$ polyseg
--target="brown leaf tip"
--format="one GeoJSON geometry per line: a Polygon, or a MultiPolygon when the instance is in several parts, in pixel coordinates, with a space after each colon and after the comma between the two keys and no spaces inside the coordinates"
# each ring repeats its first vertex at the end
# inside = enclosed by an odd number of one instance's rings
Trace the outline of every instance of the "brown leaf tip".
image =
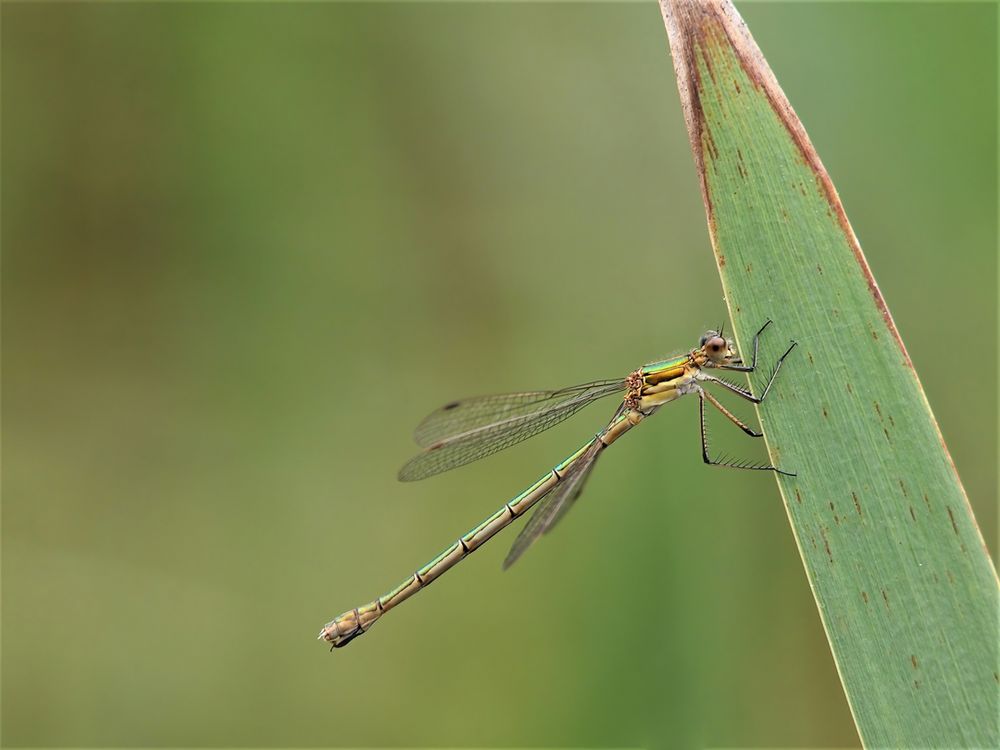
{"type": "Polygon", "coordinates": [[[715,149],[710,135],[706,134],[698,59],[699,51],[706,71],[714,78],[709,51],[722,47],[737,60],[750,82],[766,96],[771,107],[795,143],[803,162],[809,166],[856,259],[879,313],[901,352],[906,365],[912,369],[911,361],[830,178],[805,130],[744,22],[730,0],[660,0],[660,6],[672,53],[682,107],[697,168],[711,233],[715,244],[714,212],[708,186],[703,148],[715,149]]]}

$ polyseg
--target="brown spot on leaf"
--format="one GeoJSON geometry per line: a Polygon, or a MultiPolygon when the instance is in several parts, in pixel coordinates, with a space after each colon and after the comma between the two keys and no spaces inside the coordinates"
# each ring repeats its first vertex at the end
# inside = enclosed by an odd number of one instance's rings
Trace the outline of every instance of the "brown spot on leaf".
{"type": "Polygon", "coordinates": [[[796,501],[800,504],[801,504],[802,500],[801,495],[798,489],[796,487],[795,491],[796,501]]]}
{"type": "Polygon", "coordinates": [[[923,493],[923,498],[928,509],[929,512],[931,508],[931,507],[927,493],[923,493]]]}
{"type": "Polygon", "coordinates": [[[831,564],[834,562],[830,546],[824,528],[821,528],[820,531],[821,535],[827,555],[831,564]]]}
{"type": "Polygon", "coordinates": [[[822,408],[822,413],[824,417],[824,418],[828,418],[828,413],[825,407],[822,408]]]}
{"type": "Polygon", "coordinates": [[[881,411],[880,406],[877,401],[874,401],[874,406],[877,414],[881,422],[882,418],[883,419],[881,411]]]}
{"type": "Polygon", "coordinates": [[[866,605],[869,603],[869,599],[867,594],[866,592],[862,590],[861,593],[863,600],[866,605]]]}
{"type": "Polygon", "coordinates": [[[863,517],[863,515],[859,499],[856,493],[852,491],[851,496],[852,494],[853,501],[857,512],[860,517],[863,517]]]}
{"type": "Polygon", "coordinates": [[[909,510],[911,517],[914,522],[916,521],[915,511],[912,505],[909,505],[909,510]]]}
{"type": "Polygon", "coordinates": [[[814,360],[812,355],[811,352],[807,352],[807,357],[810,363],[814,365],[814,360]]]}
{"type": "Polygon", "coordinates": [[[898,482],[902,492],[904,496],[908,497],[908,493],[906,489],[904,481],[901,479],[899,479],[898,482]]]}
{"type": "Polygon", "coordinates": [[[725,267],[726,263],[726,259],[724,255],[720,253],[718,256],[718,264],[720,268],[721,268],[725,267]]]}
{"type": "Polygon", "coordinates": [[[849,380],[847,383],[846,381],[846,388],[848,392],[853,394],[853,389],[851,384],[849,380]]]}
{"type": "Polygon", "coordinates": [[[719,152],[710,130],[706,129],[703,133],[703,144],[713,162],[718,160],[719,152]]]}
{"type": "Polygon", "coordinates": [[[918,661],[915,655],[911,655],[911,663],[913,668],[916,669],[918,668],[918,661]]]}
{"type": "Polygon", "coordinates": [[[946,506],[947,511],[950,519],[953,530],[956,535],[959,535],[959,531],[957,525],[954,515],[950,506],[946,506]]]}
{"type": "Polygon", "coordinates": [[[966,552],[966,547],[964,543],[961,539],[957,526],[956,521],[950,506],[946,506],[948,513],[954,532],[959,538],[960,545],[962,552],[966,552]]]}
{"type": "Polygon", "coordinates": [[[741,93],[741,89],[737,80],[735,79],[734,78],[733,83],[734,87],[737,93],[741,93]]]}
{"type": "Polygon", "coordinates": [[[881,593],[881,594],[887,609],[890,609],[890,606],[888,597],[886,591],[882,588],[881,593]]]}

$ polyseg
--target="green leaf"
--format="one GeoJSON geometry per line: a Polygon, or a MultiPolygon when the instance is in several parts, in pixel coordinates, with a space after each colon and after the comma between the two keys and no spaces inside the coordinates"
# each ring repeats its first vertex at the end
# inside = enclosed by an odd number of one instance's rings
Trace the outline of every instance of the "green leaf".
{"type": "Polygon", "coordinates": [[[703,196],[713,246],[741,352],[765,319],[775,319],[761,344],[765,369],[793,338],[799,342],[759,414],[772,462],[799,475],[776,478],[861,739],[867,747],[1000,747],[998,724],[998,580],[965,493],[912,364],[827,172],[741,18],[727,0],[660,0],[703,196]]]}

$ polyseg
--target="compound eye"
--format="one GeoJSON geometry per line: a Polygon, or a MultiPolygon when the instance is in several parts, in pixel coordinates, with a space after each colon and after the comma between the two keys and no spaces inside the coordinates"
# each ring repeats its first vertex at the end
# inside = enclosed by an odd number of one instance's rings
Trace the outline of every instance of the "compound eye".
{"type": "Polygon", "coordinates": [[[715,358],[720,358],[724,357],[728,350],[728,345],[725,339],[717,335],[707,339],[706,343],[703,345],[709,355],[715,358]]]}

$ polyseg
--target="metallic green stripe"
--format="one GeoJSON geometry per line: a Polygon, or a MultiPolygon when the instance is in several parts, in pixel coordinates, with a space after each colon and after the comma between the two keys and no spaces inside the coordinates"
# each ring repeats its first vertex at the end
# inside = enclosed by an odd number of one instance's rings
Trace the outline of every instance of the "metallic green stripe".
{"type": "Polygon", "coordinates": [[[389,592],[385,594],[378,599],[379,604],[385,609],[395,606],[397,599],[402,596],[403,600],[420,589],[420,585],[412,576],[389,592]]]}
{"type": "Polygon", "coordinates": [[[447,558],[455,554],[460,549],[464,549],[460,543],[457,541],[450,546],[436,557],[418,570],[417,573],[421,578],[425,578],[434,568],[447,558]]]}
{"type": "Polygon", "coordinates": [[[488,518],[479,524],[464,535],[463,535],[462,539],[468,541],[482,530],[495,522],[502,517],[506,517],[510,514],[505,505],[488,518]]]}
{"type": "Polygon", "coordinates": [[[523,503],[530,501],[529,506],[537,502],[538,497],[532,497],[540,492],[546,484],[554,484],[556,480],[551,471],[528,488],[506,504],[517,517],[521,515],[526,511],[518,507],[523,503]]]}
{"type": "Polygon", "coordinates": [[[590,446],[593,442],[593,439],[586,442],[578,449],[560,463],[554,467],[554,470],[561,475],[566,468],[580,457],[590,446]]]}
{"type": "Polygon", "coordinates": [[[678,357],[645,365],[640,371],[644,375],[648,375],[655,374],[682,366],[688,361],[688,355],[678,357]]]}

